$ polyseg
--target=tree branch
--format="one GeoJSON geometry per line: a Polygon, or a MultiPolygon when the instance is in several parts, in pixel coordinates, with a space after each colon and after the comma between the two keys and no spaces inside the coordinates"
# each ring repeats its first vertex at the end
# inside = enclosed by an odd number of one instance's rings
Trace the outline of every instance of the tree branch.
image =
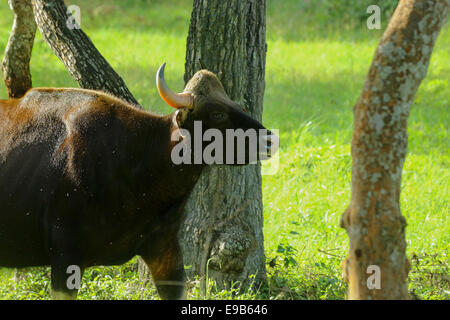
{"type": "Polygon", "coordinates": [[[63,62],[67,69],[74,79],[82,88],[105,91],[123,99],[139,108],[142,108],[124,83],[123,79],[119,76],[95,47],[87,35],[79,27],[69,28],[67,23],[72,17],[68,15],[66,6],[62,0],[31,0],[32,3],[37,25],[45,40],[57,56],[63,62]]]}

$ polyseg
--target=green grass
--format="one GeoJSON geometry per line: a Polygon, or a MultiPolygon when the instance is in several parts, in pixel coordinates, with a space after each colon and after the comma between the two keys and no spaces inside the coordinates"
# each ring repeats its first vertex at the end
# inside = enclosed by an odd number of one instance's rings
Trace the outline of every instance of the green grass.
{"type": "MultiPolygon", "coordinates": [[[[280,167],[276,175],[263,177],[265,247],[267,259],[268,285],[255,292],[239,293],[237,289],[217,290],[211,282],[207,297],[201,295],[197,281],[190,283],[189,299],[345,299],[347,288],[341,277],[341,263],[348,251],[348,240],[345,230],[339,227],[339,220],[350,199],[351,165],[350,146],[353,122],[352,108],[361,91],[372,57],[383,31],[368,30],[360,18],[300,5],[301,0],[268,1],[267,34],[268,44],[264,122],[267,127],[278,128],[281,136],[280,167]]],[[[418,91],[409,121],[409,149],[403,173],[401,201],[401,209],[408,222],[406,232],[408,256],[411,262],[409,285],[411,296],[423,299],[450,299],[450,260],[449,184],[450,142],[448,137],[450,97],[450,30],[447,25],[442,31],[435,48],[427,76],[418,91]]],[[[157,112],[164,113],[172,112],[158,97],[153,75],[161,62],[167,61],[168,80],[172,87],[182,89],[185,47],[192,1],[133,1],[131,5],[118,1],[79,0],[70,2],[80,5],[82,12],[82,26],[100,51],[123,78],[139,102],[157,112]]],[[[80,294],[80,299],[157,299],[154,285],[139,282],[135,259],[120,267],[91,268],[86,272],[80,294]]],[[[14,283],[12,269],[0,269],[0,299],[49,299],[49,268],[27,269],[25,280],[14,283]]],[[[38,34],[35,44],[31,66],[34,86],[77,86],[38,34]]],[[[0,52],[4,52],[12,20],[6,1],[0,5],[0,52]]],[[[0,98],[6,98],[6,91],[0,86],[0,98]]],[[[388,23],[384,17],[383,27],[388,23]]]]}

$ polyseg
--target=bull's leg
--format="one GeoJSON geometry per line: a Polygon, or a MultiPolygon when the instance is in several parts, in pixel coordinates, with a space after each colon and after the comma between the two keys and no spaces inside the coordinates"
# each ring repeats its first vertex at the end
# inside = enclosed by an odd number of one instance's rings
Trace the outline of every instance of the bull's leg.
{"type": "Polygon", "coordinates": [[[64,259],[64,254],[58,259],[53,259],[51,267],[51,277],[52,299],[59,300],[75,300],[77,296],[78,290],[80,287],[83,273],[83,269],[80,264],[74,261],[80,261],[77,259],[64,259]]]}
{"type": "Polygon", "coordinates": [[[145,253],[141,255],[149,268],[156,285],[159,294],[162,299],[173,300],[182,299],[186,299],[186,287],[184,266],[180,248],[176,238],[171,240],[161,241],[151,244],[152,248],[145,253]]]}
{"type": "Polygon", "coordinates": [[[81,235],[79,223],[80,212],[85,211],[86,207],[82,193],[74,190],[78,190],[69,184],[61,187],[59,193],[54,196],[56,200],[52,202],[47,210],[48,220],[47,224],[48,228],[47,232],[49,236],[48,243],[51,271],[51,284],[52,298],[58,300],[75,300],[80,287],[83,273],[86,264],[84,263],[81,244],[81,235]]]}
{"type": "Polygon", "coordinates": [[[77,229],[75,223],[70,223],[60,218],[60,223],[55,223],[51,231],[50,252],[51,278],[52,298],[60,300],[72,300],[76,299],[77,293],[80,287],[84,266],[81,257],[77,229]]]}

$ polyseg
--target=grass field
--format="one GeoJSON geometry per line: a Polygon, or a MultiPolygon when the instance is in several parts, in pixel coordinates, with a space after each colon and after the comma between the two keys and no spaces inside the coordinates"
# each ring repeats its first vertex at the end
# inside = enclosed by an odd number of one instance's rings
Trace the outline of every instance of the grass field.
{"type": "MultiPolygon", "coordinates": [[[[345,299],[347,287],[342,279],[340,265],[348,250],[348,240],[345,230],[339,227],[339,220],[350,199],[351,167],[350,145],[352,132],[352,108],[360,92],[374,52],[384,30],[367,30],[365,22],[347,15],[301,6],[302,1],[286,0],[280,1],[268,0],[267,39],[268,43],[264,122],[267,127],[279,129],[282,143],[278,174],[263,177],[265,247],[267,259],[268,285],[257,292],[238,293],[233,290],[217,291],[212,284],[207,296],[203,298],[195,284],[189,291],[189,299],[345,299]]],[[[409,149],[403,173],[401,201],[401,209],[408,222],[406,232],[408,256],[410,260],[409,289],[412,297],[423,299],[450,299],[450,222],[449,218],[450,144],[448,133],[450,125],[450,29],[447,24],[440,34],[433,54],[428,73],[417,94],[409,120],[409,149]]],[[[154,81],[155,70],[164,61],[168,62],[166,74],[172,87],[182,89],[186,40],[192,2],[179,0],[121,1],[78,0],[68,2],[81,6],[82,26],[100,51],[123,78],[140,103],[159,113],[171,113],[158,96],[154,81]]],[[[154,287],[139,283],[134,260],[120,267],[91,268],[86,272],[80,295],[80,299],[158,299],[154,287]]],[[[13,270],[0,269],[0,299],[49,299],[49,268],[30,269],[24,280],[13,282],[13,270]]],[[[35,43],[31,66],[34,86],[72,87],[77,86],[38,33],[35,43]]],[[[0,52],[4,52],[12,22],[12,15],[5,0],[0,3],[0,52]]],[[[6,98],[6,90],[0,85],[0,98],[6,98]]]]}

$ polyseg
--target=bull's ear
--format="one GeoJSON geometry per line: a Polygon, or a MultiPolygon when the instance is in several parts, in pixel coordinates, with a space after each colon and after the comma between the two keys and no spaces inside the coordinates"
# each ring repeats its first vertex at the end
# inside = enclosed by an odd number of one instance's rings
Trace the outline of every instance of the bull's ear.
{"type": "Polygon", "coordinates": [[[166,63],[163,63],[158,70],[156,76],[156,81],[158,90],[161,97],[168,105],[177,109],[185,107],[192,110],[194,107],[194,100],[192,94],[187,92],[179,93],[174,93],[167,85],[164,78],[164,70],[166,63]]]}

